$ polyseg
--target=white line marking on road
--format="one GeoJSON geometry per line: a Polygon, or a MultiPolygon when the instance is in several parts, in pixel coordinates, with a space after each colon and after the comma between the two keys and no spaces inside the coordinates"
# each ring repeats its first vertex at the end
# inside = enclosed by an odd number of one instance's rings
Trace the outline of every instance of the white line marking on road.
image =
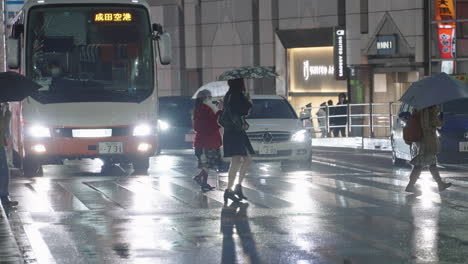
{"type": "Polygon", "coordinates": [[[23,224],[23,227],[35,256],[38,263],[50,264],[54,264],[56,263],[47,245],[43,239],[39,229],[41,225],[40,223],[35,223],[31,216],[29,212],[24,212],[26,213],[21,214],[20,218],[23,224]]]}

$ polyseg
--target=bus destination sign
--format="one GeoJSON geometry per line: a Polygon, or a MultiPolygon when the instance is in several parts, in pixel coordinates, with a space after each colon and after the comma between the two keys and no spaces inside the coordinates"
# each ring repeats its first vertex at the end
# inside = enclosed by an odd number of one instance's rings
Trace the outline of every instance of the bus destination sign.
{"type": "Polygon", "coordinates": [[[104,23],[115,22],[122,23],[131,22],[133,21],[133,17],[131,13],[125,12],[98,12],[94,14],[93,22],[98,23],[104,23]]]}

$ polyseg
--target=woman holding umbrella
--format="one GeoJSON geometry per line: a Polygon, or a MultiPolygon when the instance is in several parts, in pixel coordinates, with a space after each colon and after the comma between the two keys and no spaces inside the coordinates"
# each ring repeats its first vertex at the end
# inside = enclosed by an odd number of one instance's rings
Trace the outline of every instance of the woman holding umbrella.
{"type": "Polygon", "coordinates": [[[415,110],[412,114],[419,117],[420,126],[422,130],[422,137],[420,141],[416,143],[418,147],[418,154],[409,162],[414,166],[410,175],[410,180],[405,190],[408,192],[416,192],[415,184],[419,177],[423,168],[428,166],[433,178],[437,182],[439,191],[443,191],[452,185],[451,183],[447,183],[442,181],[437,165],[437,157],[440,147],[440,143],[437,134],[437,128],[442,126],[443,122],[439,119],[440,113],[440,107],[437,105],[419,110],[415,110]]]}
{"type": "Polygon", "coordinates": [[[252,160],[251,155],[255,153],[245,131],[248,129],[248,124],[244,121],[244,117],[248,114],[252,106],[252,103],[250,99],[246,94],[246,88],[243,79],[233,79],[228,80],[229,90],[224,98],[224,111],[229,111],[232,119],[239,120],[240,124],[238,126],[234,127],[225,126],[223,139],[224,153],[224,157],[231,157],[231,162],[228,174],[228,185],[224,195],[224,201],[226,204],[229,198],[236,203],[243,199],[247,199],[244,195],[242,189],[242,182],[250,165],[252,160]],[[238,170],[239,172],[239,176],[238,183],[235,187],[234,191],[232,191],[238,170]]]}

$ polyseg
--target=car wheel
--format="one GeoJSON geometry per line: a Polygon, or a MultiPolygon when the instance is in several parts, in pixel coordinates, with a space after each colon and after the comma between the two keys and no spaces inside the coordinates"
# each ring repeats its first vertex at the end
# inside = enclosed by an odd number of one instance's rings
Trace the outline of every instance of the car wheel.
{"type": "Polygon", "coordinates": [[[397,167],[402,167],[406,165],[406,161],[397,157],[395,147],[395,143],[393,139],[393,137],[391,141],[392,151],[392,164],[397,167]]]}
{"type": "Polygon", "coordinates": [[[145,157],[143,158],[139,158],[135,159],[132,163],[133,164],[134,174],[142,174],[147,175],[148,173],[149,166],[150,162],[150,158],[149,157],[145,157]]]}
{"type": "Polygon", "coordinates": [[[43,175],[43,171],[42,166],[37,160],[30,158],[26,157],[23,161],[22,166],[23,173],[25,177],[34,177],[41,176],[43,175]]]}

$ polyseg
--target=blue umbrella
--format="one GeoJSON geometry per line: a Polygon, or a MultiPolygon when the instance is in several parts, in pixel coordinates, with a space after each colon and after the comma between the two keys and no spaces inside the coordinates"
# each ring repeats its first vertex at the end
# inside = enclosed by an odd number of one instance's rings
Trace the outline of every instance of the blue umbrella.
{"type": "Polygon", "coordinates": [[[423,109],[435,105],[443,104],[457,99],[468,98],[468,86],[463,82],[451,77],[445,73],[440,73],[435,75],[428,77],[413,83],[406,92],[400,99],[401,102],[408,104],[417,109],[423,109]]]}

